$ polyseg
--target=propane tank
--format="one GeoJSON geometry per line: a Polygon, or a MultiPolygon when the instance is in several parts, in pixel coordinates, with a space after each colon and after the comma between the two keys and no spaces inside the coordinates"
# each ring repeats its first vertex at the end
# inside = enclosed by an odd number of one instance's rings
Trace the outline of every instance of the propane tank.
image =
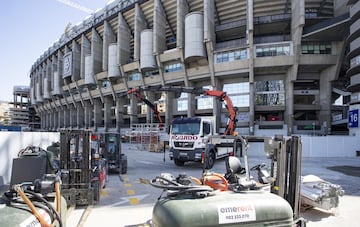
{"type": "Polygon", "coordinates": [[[202,198],[196,198],[189,196],[164,197],[157,201],[153,209],[152,219],[154,226],[160,227],[171,226],[224,226],[280,226],[292,226],[294,225],[292,208],[287,201],[274,194],[261,191],[245,191],[240,193],[228,192],[216,192],[212,195],[202,198]]]}
{"type": "Polygon", "coordinates": [[[289,203],[284,199],[274,194],[252,187],[240,187],[225,191],[216,190],[212,187],[192,183],[192,178],[182,174],[175,178],[170,174],[162,174],[151,181],[150,185],[161,188],[165,191],[156,203],[153,209],[152,218],[153,225],[157,227],[164,227],[171,226],[173,227],[182,226],[190,227],[209,226],[294,226],[293,211],[289,203]]]}
{"type": "MultiPolygon", "coordinates": [[[[10,202],[2,196],[0,199],[0,226],[28,226],[41,227],[39,220],[32,213],[28,206],[24,204],[14,202],[10,202]]],[[[65,198],[61,197],[61,216],[62,226],[64,227],[66,223],[66,213],[67,207],[65,198]]],[[[52,215],[45,209],[38,208],[37,210],[47,223],[51,224],[52,220],[52,215]]],[[[55,200],[52,202],[50,202],[51,206],[55,207],[55,200]]],[[[60,224],[55,225],[60,227],[60,224]]]]}

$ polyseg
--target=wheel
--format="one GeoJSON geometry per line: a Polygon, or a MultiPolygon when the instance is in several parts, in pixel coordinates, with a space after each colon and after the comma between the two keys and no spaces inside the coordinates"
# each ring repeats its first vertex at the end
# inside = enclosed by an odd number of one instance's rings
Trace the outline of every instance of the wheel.
{"type": "Polygon", "coordinates": [[[126,156],[122,154],[121,156],[121,160],[119,162],[119,172],[122,174],[126,174],[127,172],[127,158],[126,156]]]}
{"type": "Polygon", "coordinates": [[[206,169],[210,169],[214,166],[216,158],[214,151],[210,151],[208,158],[206,162],[206,169]]]}
{"type": "Polygon", "coordinates": [[[94,200],[95,202],[99,202],[100,198],[100,182],[101,181],[97,180],[93,182],[94,196],[94,200]]]}
{"type": "Polygon", "coordinates": [[[121,174],[126,174],[127,172],[127,162],[123,162],[121,166],[121,174]]]}
{"type": "Polygon", "coordinates": [[[180,166],[184,166],[184,164],[185,162],[178,159],[174,158],[174,161],[175,165],[180,166]]]}

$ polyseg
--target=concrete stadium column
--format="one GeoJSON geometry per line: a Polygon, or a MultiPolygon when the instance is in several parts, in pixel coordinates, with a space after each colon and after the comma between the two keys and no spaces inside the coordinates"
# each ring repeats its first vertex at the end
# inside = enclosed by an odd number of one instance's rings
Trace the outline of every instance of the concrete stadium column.
{"type": "Polygon", "coordinates": [[[139,121],[137,116],[138,112],[137,103],[138,105],[138,99],[133,95],[131,95],[130,98],[130,107],[131,111],[130,116],[130,124],[138,123],[139,121]]]}
{"type": "Polygon", "coordinates": [[[120,132],[121,126],[125,125],[124,124],[124,106],[127,102],[126,96],[124,97],[120,97],[116,99],[115,115],[116,119],[116,131],[119,132],[120,132]]]}
{"type": "Polygon", "coordinates": [[[293,71],[294,70],[290,69],[286,77],[285,84],[285,104],[286,106],[284,116],[285,123],[288,127],[288,135],[289,135],[293,134],[294,130],[294,83],[292,79],[293,71]]]}
{"type": "Polygon", "coordinates": [[[73,105],[71,105],[69,109],[70,111],[70,127],[73,128],[77,128],[77,103],[76,105],[75,103],[76,107],[73,105]]]}
{"type": "MultiPolygon", "coordinates": [[[[147,105],[146,121],[146,123],[154,123],[158,123],[156,119],[155,122],[154,121],[154,113],[152,109],[148,106],[147,105]]],[[[147,98],[150,102],[154,104],[155,99],[155,95],[154,92],[147,92],[147,98]]]]}
{"type": "Polygon", "coordinates": [[[72,81],[76,81],[80,79],[80,75],[81,61],[81,49],[79,44],[74,40],[72,42],[72,55],[73,69],[71,79],[72,77],[72,81]]]}
{"type": "Polygon", "coordinates": [[[36,101],[39,102],[43,102],[42,85],[43,87],[42,72],[42,67],[39,67],[39,69],[37,69],[36,78],[36,101]]]}
{"type": "Polygon", "coordinates": [[[64,108],[64,126],[65,128],[69,128],[71,126],[70,121],[71,123],[70,118],[70,108],[72,107],[66,107],[68,108],[64,108]]]}
{"type": "Polygon", "coordinates": [[[84,124],[85,129],[92,127],[93,111],[93,107],[90,101],[85,101],[84,104],[84,117],[85,121],[84,123],[85,125],[84,124]]]}
{"type": "MultiPolygon", "coordinates": [[[[213,116],[221,116],[222,104],[222,102],[218,101],[218,99],[214,97],[213,104],[213,116]]],[[[214,87],[214,90],[223,90],[223,87],[220,82],[217,78],[215,84],[218,85],[214,87]]],[[[216,129],[218,133],[221,126],[221,117],[216,117],[216,124],[217,128],[216,129]]]]}
{"type": "MultiPolygon", "coordinates": [[[[161,80],[161,84],[165,84],[164,78],[164,74],[163,70],[160,70],[163,68],[163,64],[160,60],[160,54],[162,54],[166,48],[166,27],[167,25],[166,20],[166,16],[161,0],[155,0],[154,3],[154,11],[153,16],[154,20],[153,24],[153,52],[155,56],[156,60],[156,63],[159,69],[159,73],[161,80]]],[[[170,29],[172,33],[173,29],[170,25],[170,29]]]]}
{"type": "Polygon", "coordinates": [[[56,65],[54,65],[54,59],[55,59],[53,55],[52,57],[47,60],[48,68],[47,76],[48,80],[48,84],[49,96],[51,96],[53,89],[53,71],[57,69],[53,67],[56,67],[56,65]]]}
{"type": "Polygon", "coordinates": [[[58,53],[58,57],[57,62],[58,68],[57,72],[58,71],[56,81],[54,77],[54,87],[57,86],[55,87],[59,88],[59,94],[63,93],[61,88],[64,84],[64,82],[62,78],[63,72],[63,54],[59,49],[58,53]]]}
{"type": "Polygon", "coordinates": [[[116,42],[116,36],[109,23],[105,20],[104,22],[103,41],[103,50],[102,67],[103,71],[108,71],[108,53],[109,45],[116,42]]]}
{"type": "Polygon", "coordinates": [[[51,80],[50,86],[51,94],[53,95],[57,95],[58,93],[58,91],[54,84],[55,84],[54,80],[55,80],[54,74],[56,73],[57,75],[58,71],[58,68],[56,55],[53,55],[51,61],[51,76],[50,74],[51,80]]]}
{"type": "Polygon", "coordinates": [[[142,31],[147,28],[147,23],[144,15],[138,3],[136,3],[135,6],[135,10],[134,19],[135,23],[134,28],[134,61],[136,61],[140,60],[140,51],[141,41],[140,43],[141,31],[142,31]]]}
{"type": "Polygon", "coordinates": [[[46,111],[42,112],[42,127],[43,129],[47,129],[46,112],[44,112],[46,111]]]}
{"type": "Polygon", "coordinates": [[[47,131],[49,128],[49,120],[48,113],[46,110],[44,113],[45,128],[47,131]]]}
{"type": "Polygon", "coordinates": [[[91,44],[87,37],[83,34],[82,33],[81,40],[81,46],[80,63],[80,75],[81,79],[84,79],[85,77],[85,56],[90,55],[91,53],[91,44]]]}
{"type": "Polygon", "coordinates": [[[58,113],[57,109],[53,109],[52,114],[53,128],[56,132],[57,131],[59,127],[58,124],[58,113]]]}
{"type": "Polygon", "coordinates": [[[169,127],[173,119],[174,108],[177,106],[175,94],[174,92],[167,92],[166,99],[166,104],[165,121],[164,128],[167,129],[169,129],[169,127]]]}
{"type": "Polygon", "coordinates": [[[79,129],[84,128],[85,124],[85,117],[84,108],[81,103],[77,103],[76,106],[76,110],[77,122],[77,126],[79,129]]]}
{"type": "Polygon", "coordinates": [[[214,51],[216,37],[215,36],[215,5],[214,0],[204,0],[204,40],[206,48],[208,61],[209,71],[211,82],[211,86],[216,87],[216,85],[217,87],[214,70],[215,72],[214,65],[214,58],[213,49],[214,51]]]}
{"type": "Polygon", "coordinates": [[[48,59],[43,69],[43,95],[44,99],[50,99],[50,93],[51,71],[51,63],[49,59],[48,59]]]}
{"type": "Polygon", "coordinates": [[[98,73],[102,72],[102,66],[103,48],[103,42],[100,36],[95,28],[92,29],[91,46],[91,56],[93,65],[93,75],[95,75],[98,73]]]}
{"type": "Polygon", "coordinates": [[[161,0],[155,0],[154,3],[154,11],[153,15],[154,19],[153,36],[153,52],[156,53],[163,53],[164,50],[166,50],[166,16],[162,5],[161,0]]]}
{"type": "Polygon", "coordinates": [[[113,105],[113,101],[112,97],[104,97],[104,127],[105,131],[108,131],[111,126],[111,113],[112,113],[111,109],[113,105]]]}
{"type": "Polygon", "coordinates": [[[52,132],[54,129],[54,122],[53,118],[54,118],[53,114],[53,110],[51,109],[50,108],[48,115],[49,113],[49,128],[52,132]]]}
{"type": "Polygon", "coordinates": [[[100,127],[102,127],[103,108],[103,104],[100,99],[94,99],[94,107],[93,105],[94,111],[94,125],[95,131],[100,127]]]}
{"type": "Polygon", "coordinates": [[[249,110],[249,133],[250,135],[254,135],[254,131],[255,105],[255,97],[254,84],[255,80],[254,69],[254,40],[253,35],[254,31],[253,18],[254,17],[253,12],[253,0],[247,0],[247,41],[249,45],[249,52],[248,50],[249,58],[249,110]]]}
{"type": "Polygon", "coordinates": [[[51,117],[50,110],[47,110],[46,115],[47,115],[46,119],[47,117],[47,130],[50,130],[51,128],[51,117]]]}
{"type": "Polygon", "coordinates": [[[53,129],[53,121],[52,116],[53,118],[52,111],[53,110],[48,110],[49,125],[49,127],[48,127],[50,131],[53,129]]]}
{"type": "Polygon", "coordinates": [[[118,31],[117,35],[118,53],[119,64],[122,65],[126,64],[129,60],[130,58],[130,54],[131,32],[126,21],[121,13],[119,13],[118,16],[118,31]]]}
{"type": "Polygon", "coordinates": [[[49,130],[53,130],[53,121],[52,116],[53,118],[52,111],[53,110],[49,110],[48,112],[49,124],[49,128],[48,126],[49,130]]]}
{"type": "Polygon", "coordinates": [[[40,119],[41,129],[44,129],[45,127],[45,122],[44,124],[45,120],[42,112],[39,112],[40,119]]]}
{"type": "Polygon", "coordinates": [[[331,82],[335,79],[336,71],[336,66],[331,66],[324,70],[320,73],[320,103],[319,119],[318,119],[321,127],[322,133],[326,135],[329,134],[331,127],[332,120],[331,118],[331,114],[332,98],[331,100],[332,92],[332,86],[331,82]]]}
{"type": "MultiPolygon", "coordinates": [[[[188,93],[188,100],[187,104],[188,106],[187,113],[187,117],[193,117],[195,114],[196,107],[197,103],[195,102],[197,102],[196,95],[194,94],[188,93]]],[[[191,82],[189,82],[189,87],[193,86],[195,85],[191,82]]]]}
{"type": "Polygon", "coordinates": [[[57,116],[58,121],[57,126],[58,124],[58,128],[64,128],[64,110],[62,109],[57,112],[58,118],[57,116]]]}
{"type": "Polygon", "coordinates": [[[293,88],[294,82],[297,78],[299,62],[300,57],[301,53],[301,43],[303,27],[305,23],[305,0],[300,0],[296,1],[292,1],[291,4],[292,17],[291,24],[291,36],[293,43],[293,62],[292,66],[289,70],[285,84],[286,90],[286,109],[284,118],[285,122],[288,126],[288,135],[293,134],[294,130],[294,101],[293,88]]]}
{"type": "Polygon", "coordinates": [[[180,48],[184,48],[185,42],[185,17],[189,10],[188,8],[187,0],[177,0],[177,36],[176,34],[177,42],[177,47],[180,48]]]}

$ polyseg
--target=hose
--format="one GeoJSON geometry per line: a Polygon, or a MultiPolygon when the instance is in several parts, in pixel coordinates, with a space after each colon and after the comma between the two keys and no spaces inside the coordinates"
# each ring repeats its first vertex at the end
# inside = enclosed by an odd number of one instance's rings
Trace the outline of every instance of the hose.
{"type": "MultiPolygon", "coordinates": [[[[46,200],[44,198],[33,192],[28,190],[22,190],[22,188],[18,185],[14,185],[14,189],[20,196],[23,201],[15,201],[15,199],[10,200],[13,202],[21,203],[25,203],[30,209],[32,213],[39,221],[41,225],[41,226],[50,227],[55,226],[56,220],[59,224],[59,227],[63,227],[62,222],[58,212],[54,209],[52,205],[46,200]],[[45,209],[51,217],[52,220],[53,218],[53,222],[51,224],[47,223],[43,217],[38,211],[36,208],[36,206],[26,194],[32,195],[33,199],[35,199],[43,203],[47,209],[45,209]]],[[[38,207],[41,204],[37,204],[38,207]]],[[[60,199],[56,199],[60,201],[61,197],[60,199]]],[[[61,206],[59,206],[60,210],[61,206]]]]}
{"type": "Polygon", "coordinates": [[[168,194],[170,195],[174,195],[190,193],[203,192],[210,192],[214,191],[214,189],[208,186],[204,185],[182,185],[178,183],[175,181],[159,176],[156,177],[156,178],[150,181],[150,185],[154,187],[159,188],[166,190],[171,190],[175,191],[168,194]]]}
{"type": "MultiPolygon", "coordinates": [[[[58,212],[57,212],[49,202],[42,197],[35,193],[31,191],[24,191],[27,193],[33,196],[37,199],[44,203],[47,207],[51,210],[55,217],[52,224],[50,225],[53,226],[54,226],[56,220],[58,221],[59,225],[59,227],[62,227],[62,222],[58,212]]],[[[60,198],[55,198],[60,201],[62,199],[60,198]]]]}
{"type": "Polygon", "coordinates": [[[56,211],[59,213],[61,213],[61,200],[60,187],[60,183],[61,182],[57,181],[55,183],[56,201],[56,211]]]}
{"type": "Polygon", "coordinates": [[[40,214],[31,201],[26,195],[23,190],[22,190],[20,186],[17,185],[14,187],[17,192],[24,201],[28,206],[32,212],[34,216],[38,219],[41,225],[41,226],[50,227],[50,223],[49,225],[40,214]]]}

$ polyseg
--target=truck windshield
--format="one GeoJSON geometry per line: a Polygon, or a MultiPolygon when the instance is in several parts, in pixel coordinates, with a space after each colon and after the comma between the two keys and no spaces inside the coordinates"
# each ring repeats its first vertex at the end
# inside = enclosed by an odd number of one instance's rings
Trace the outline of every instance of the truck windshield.
{"type": "Polygon", "coordinates": [[[192,135],[199,134],[200,130],[200,122],[194,122],[190,123],[188,122],[186,123],[174,123],[172,124],[172,128],[171,133],[174,134],[181,134],[192,135]]]}

